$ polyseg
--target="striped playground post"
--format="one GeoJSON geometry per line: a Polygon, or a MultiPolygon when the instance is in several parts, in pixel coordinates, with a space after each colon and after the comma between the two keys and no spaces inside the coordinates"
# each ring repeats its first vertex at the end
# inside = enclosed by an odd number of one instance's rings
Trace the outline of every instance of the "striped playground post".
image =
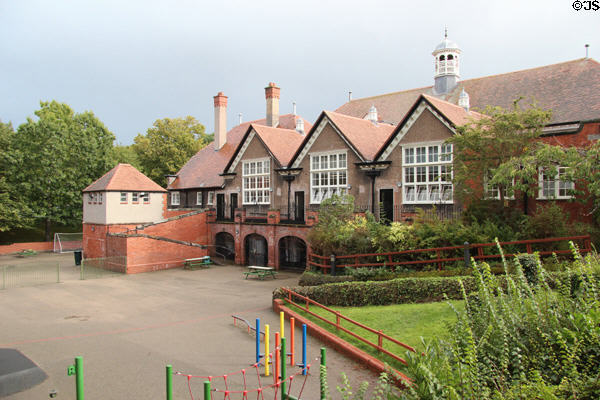
{"type": "Polygon", "coordinates": [[[280,387],[281,391],[281,400],[285,400],[287,399],[286,388],[286,378],[287,380],[286,371],[286,338],[282,337],[281,340],[281,350],[280,348],[281,356],[281,360],[282,360],[280,368],[281,368],[281,383],[280,387]]]}
{"type": "Polygon", "coordinates": [[[211,400],[211,385],[210,381],[205,381],[203,387],[204,385],[204,400],[211,400]]]}
{"type": "MultiPolygon", "coordinates": [[[[321,400],[326,400],[325,393],[324,380],[322,368],[320,370],[320,396],[321,400]]],[[[321,350],[321,358],[320,363],[321,367],[325,367],[326,369],[326,350],[323,346],[320,350],[321,350]]]]}
{"type": "Polygon", "coordinates": [[[303,369],[301,374],[305,376],[307,373],[307,325],[303,323],[302,328],[302,367],[303,369]]]}
{"type": "Polygon", "coordinates": [[[275,336],[275,366],[274,373],[275,383],[277,383],[280,375],[280,354],[279,350],[280,344],[280,333],[276,331],[275,336]]]}
{"type": "Polygon", "coordinates": [[[256,364],[259,364],[260,362],[260,318],[256,318],[256,364]]]}
{"type": "Polygon", "coordinates": [[[169,400],[173,400],[173,383],[172,364],[171,366],[170,364],[166,366],[166,399],[169,400]]]}
{"type": "Polygon", "coordinates": [[[295,362],[295,354],[294,356],[295,346],[294,342],[295,336],[295,319],[294,317],[290,317],[290,366],[294,366],[295,362]]]}
{"type": "Polygon", "coordinates": [[[270,328],[269,324],[265,324],[265,372],[265,376],[269,376],[270,372],[269,370],[270,358],[269,339],[270,331],[269,333],[270,328]]]}
{"type": "Polygon", "coordinates": [[[284,316],[284,312],[282,311],[280,311],[280,328],[281,338],[283,338],[285,337],[284,316]]]}

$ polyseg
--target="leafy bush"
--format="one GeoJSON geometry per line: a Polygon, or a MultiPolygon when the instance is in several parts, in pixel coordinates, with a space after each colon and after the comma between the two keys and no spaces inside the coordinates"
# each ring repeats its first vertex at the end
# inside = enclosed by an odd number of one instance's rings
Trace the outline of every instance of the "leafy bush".
{"type": "Polygon", "coordinates": [[[423,355],[407,353],[407,374],[413,378],[414,385],[399,395],[401,399],[597,399],[600,392],[599,371],[600,367],[600,295],[598,283],[600,261],[595,254],[584,259],[575,252],[576,261],[570,270],[554,274],[553,279],[544,271],[538,259],[535,273],[536,287],[529,283],[518,263],[515,267],[517,272],[514,276],[507,274],[502,279],[493,276],[485,263],[476,266],[477,302],[468,297],[466,285],[463,294],[466,304],[464,312],[456,311],[457,321],[451,331],[451,338],[447,343],[437,340],[429,343],[423,355]]]}

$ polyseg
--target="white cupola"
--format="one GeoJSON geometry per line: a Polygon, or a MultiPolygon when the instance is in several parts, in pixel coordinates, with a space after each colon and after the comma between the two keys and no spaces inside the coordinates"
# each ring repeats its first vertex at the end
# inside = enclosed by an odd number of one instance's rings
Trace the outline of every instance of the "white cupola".
{"type": "Polygon", "coordinates": [[[432,53],[435,59],[435,73],[434,77],[435,81],[434,90],[434,94],[438,95],[450,93],[456,86],[460,77],[460,71],[459,67],[460,63],[459,56],[461,51],[456,43],[448,39],[446,28],[444,38],[441,43],[437,45],[435,49],[432,53]]]}

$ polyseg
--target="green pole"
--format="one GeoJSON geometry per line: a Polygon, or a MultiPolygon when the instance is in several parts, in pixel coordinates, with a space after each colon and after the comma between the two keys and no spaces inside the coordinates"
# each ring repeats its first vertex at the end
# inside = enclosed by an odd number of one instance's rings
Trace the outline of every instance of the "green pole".
{"type": "Polygon", "coordinates": [[[286,393],[286,382],[285,382],[287,378],[286,373],[286,338],[282,337],[281,340],[281,354],[280,358],[281,362],[280,361],[281,377],[281,400],[286,400],[287,397],[285,391],[286,393]]]}
{"type": "Polygon", "coordinates": [[[205,381],[204,384],[204,400],[211,400],[211,385],[210,381],[205,381]]]}
{"type": "Polygon", "coordinates": [[[83,357],[78,355],[75,359],[76,381],[76,390],[77,400],[84,400],[84,382],[83,361],[83,357]]]}
{"type": "MultiPolygon", "coordinates": [[[[322,375],[324,371],[320,371],[320,391],[321,397],[320,395],[321,400],[326,398],[325,393],[324,380],[322,375]]],[[[320,364],[322,368],[320,369],[326,368],[326,350],[323,346],[320,350],[321,350],[321,357],[320,364]]]]}
{"type": "Polygon", "coordinates": [[[170,364],[166,366],[166,399],[168,400],[172,400],[173,398],[173,388],[172,381],[173,377],[172,370],[172,364],[171,366],[170,364]]]}

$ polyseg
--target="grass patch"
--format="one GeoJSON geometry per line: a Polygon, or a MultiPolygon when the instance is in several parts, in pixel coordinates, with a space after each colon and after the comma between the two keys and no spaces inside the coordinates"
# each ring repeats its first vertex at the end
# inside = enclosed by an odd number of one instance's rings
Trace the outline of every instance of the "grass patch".
{"type": "MultiPolygon", "coordinates": [[[[438,302],[434,303],[402,304],[383,306],[347,307],[330,307],[345,316],[386,334],[418,350],[422,348],[421,337],[427,340],[435,338],[442,338],[447,336],[447,325],[457,320],[455,314],[447,302],[438,302]]],[[[377,350],[348,334],[308,314],[300,308],[291,306],[294,310],[355,346],[398,369],[402,365],[392,358],[384,354],[380,354],[377,350]]],[[[341,320],[341,326],[376,344],[378,343],[377,335],[369,332],[346,321],[341,320]]],[[[403,358],[406,350],[402,347],[388,341],[384,340],[383,347],[387,350],[403,358]]],[[[332,313],[311,305],[310,310],[332,322],[336,322],[336,317],[332,313]]],[[[464,310],[464,301],[449,301],[458,310],[464,310]]]]}

